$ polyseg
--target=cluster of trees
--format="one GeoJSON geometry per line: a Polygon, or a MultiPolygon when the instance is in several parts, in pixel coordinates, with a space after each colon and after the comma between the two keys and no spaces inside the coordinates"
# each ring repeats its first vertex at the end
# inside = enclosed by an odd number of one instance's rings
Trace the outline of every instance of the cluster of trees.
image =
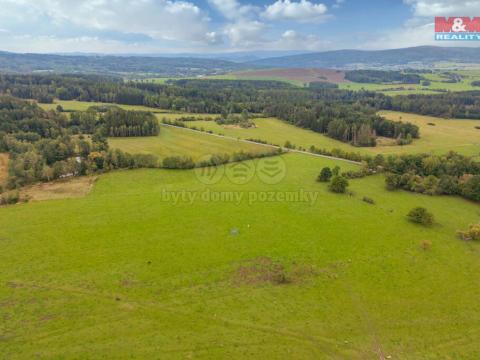
{"type": "Polygon", "coordinates": [[[418,74],[399,71],[366,70],[353,70],[345,72],[345,79],[353,82],[362,83],[392,83],[415,84],[419,84],[423,77],[418,74]]]}
{"type": "Polygon", "coordinates": [[[391,121],[376,115],[376,108],[359,102],[349,103],[342,95],[331,100],[324,101],[318,100],[309,102],[305,101],[303,106],[297,105],[282,101],[274,102],[265,109],[266,116],[274,116],[287,121],[297,126],[310,129],[338,140],[351,143],[356,146],[376,146],[376,136],[381,136],[399,139],[410,139],[419,137],[419,129],[416,125],[409,123],[391,121]]]}
{"type": "Polygon", "coordinates": [[[120,109],[109,109],[103,116],[103,120],[105,128],[106,134],[111,137],[149,136],[155,136],[159,134],[160,130],[158,122],[155,116],[151,112],[135,111],[127,111],[120,109]]]}
{"type": "Polygon", "coordinates": [[[243,128],[249,128],[254,126],[255,124],[250,120],[250,116],[247,110],[245,108],[240,115],[229,113],[231,114],[224,113],[219,117],[215,120],[217,124],[224,125],[235,125],[239,126],[243,128]]]}
{"type": "Polygon", "coordinates": [[[469,157],[451,152],[442,156],[422,154],[416,155],[412,155],[390,156],[382,161],[377,159],[379,165],[383,167],[386,172],[386,183],[388,190],[400,189],[432,195],[459,195],[475,201],[480,201],[480,163],[469,157]]]}
{"type": "Polygon", "coordinates": [[[317,178],[317,182],[329,182],[329,190],[335,193],[345,193],[349,185],[347,178],[340,174],[340,167],[337,166],[332,169],[330,167],[326,167],[322,168],[320,173],[317,178]]]}

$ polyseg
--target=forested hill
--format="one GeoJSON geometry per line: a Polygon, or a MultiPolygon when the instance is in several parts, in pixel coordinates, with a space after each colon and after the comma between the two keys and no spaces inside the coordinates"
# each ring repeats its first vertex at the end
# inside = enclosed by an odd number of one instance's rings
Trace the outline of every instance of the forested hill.
{"type": "Polygon", "coordinates": [[[462,63],[476,63],[480,62],[480,48],[473,48],[423,46],[419,47],[374,51],[356,50],[341,50],[307,54],[280,57],[264,59],[247,63],[252,66],[263,67],[284,67],[288,68],[301,67],[345,68],[360,65],[367,67],[378,66],[385,66],[406,65],[414,63],[421,63],[427,65],[431,64],[435,62],[444,61],[462,63]]]}
{"type": "Polygon", "coordinates": [[[236,70],[243,68],[241,64],[223,60],[180,57],[180,58],[163,57],[115,56],[75,56],[40,54],[21,54],[5,52],[0,52],[0,72],[13,73],[51,72],[60,73],[90,73],[123,75],[128,74],[149,74],[160,77],[175,77],[205,75],[236,70]]]}
{"type": "Polygon", "coordinates": [[[420,47],[377,51],[343,50],[269,58],[243,63],[228,61],[220,58],[181,57],[129,56],[69,55],[31,54],[19,54],[0,51],[0,73],[34,73],[39,72],[104,74],[136,77],[140,76],[153,77],[190,77],[202,75],[208,75],[255,68],[266,68],[270,67],[285,68],[302,67],[313,68],[317,67],[326,68],[374,68],[380,66],[397,66],[414,67],[418,65],[430,65],[435,62],[444,61],[459,63],[480,63],[480,48],[448,48],[428,46],[420,47]]]}

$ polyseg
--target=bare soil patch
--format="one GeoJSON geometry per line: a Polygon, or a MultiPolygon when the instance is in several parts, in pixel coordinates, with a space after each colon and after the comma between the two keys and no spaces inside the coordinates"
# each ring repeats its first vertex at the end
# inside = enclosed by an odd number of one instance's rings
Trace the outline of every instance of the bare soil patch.
{"type": "Polygon", "coordinates": [[[263,70],[243,72],[234,73],[235,76],[240,79],[245,78],[259,77],[272,78],[278,77],[279,78],[284,78],[288,80],[297,81],[304,83],[323,81],[334,83],[343,83],[348,82],[345,78],[345,74],[343,71],[331,69],[313,68],[293,68],[291,69],[281,69],[263,70]]]}
{"type": "Polygon", "coordinates": [[[236,285],[258,286],[265,285],[283,285],[301,283],[319,275],[325,275],[330,278],[337,278],[338,264],[331,264],[324,268],[317,268],[313,265],[307,264],[290,263],[285,265],[280,262],[267,257],[259,257],[254,259],[245,261],[233,272],[233,283],[236,285]]]}
{"type": "Polygon", "coordinates": [[[41,183],[26,187],[21,190],[21,198],[30,201],[38,201],[59,199],[72,198],[77,198],[86,196],[92,189],[97,177],[86,176],[84,177],[78,177],[60,180],[47,183],[41,183]]]}
{"type": "Polygon", "coordinates": [[[258,127],[254,124],[248,127],[243,127],[239,125],[235,124],[231,124],[227,125],[223,125],[223,128],[230,129],[250,129],[258,127]]]}

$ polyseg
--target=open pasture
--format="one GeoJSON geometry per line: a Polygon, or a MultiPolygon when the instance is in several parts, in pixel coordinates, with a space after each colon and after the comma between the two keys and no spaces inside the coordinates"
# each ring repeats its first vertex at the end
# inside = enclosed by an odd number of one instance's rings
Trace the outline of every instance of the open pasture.
{"type": "Polygon", "coordinates": [[[480,220],[478,205],[453,197],[435,197],[383,190],[383,177],[377,176],[351,181],[352,196],[331,194],[325,184],[316,183],[315,179],[321,167],[339,165],[345,170],[355,166],[296,153],[282,156],[286,163],[287,175],[278,185],[266,185],[256,178],[244,185],[234,185],[226,178],[211,186],[200,184],[193,171],[137,170],[114,172],[101,176],[91,193],[83,198],[28,203],[0,208],[0,354],[7,359],[48,358],[160,358],[167,359],[196,358],[303,359],[452,358],[475,359],[479,353],[480,291],[478,280],[480,273],[479,244],[461,242],[454,232],[480,220]],[[413,206],[426,206],[438,221],[431,229],[408,223],[404,216],[413,206]],[[315,201],[262,201],[259,194],[266,192],[276,194],[299,191],[315,195],[315,201]],[[215,198],[212,194],[238,194],[238,198],[215,198]],[[363,195],[375,199],[374,206],[361,201],[363,195]],[[426,239],[432,246],[425,250],[420,246],[426,239]]]}
{"type": "Polygon", "coordinates": [[[264,152],[270,149],[264,145],[253,144],[206,134],[185,129],[166,126],[161,126],[160,132],[159,136],[143,137],[109,138],[108,140],[111,148],[116,148],[132,154],[153,154],[158,156],[162,159],[169,156],[189,156],[195,161],[205,156],[215,154],[230,154],[241,151],[256,153],[264,152]]]}
{"type": "Polygon", "coordinates": [[[299,128],[286,122],[273,118],[263,118],[253,119],[257,127],[251,128],[243,128],[223,126],[211,121],[198,121],[188,122],[186,126],[193,126],[225,135],[247,139],[261,139],[282,146],[288,141],[298,147],[308,148],[313,145],[318,148],[323,148],[330,150],[334,148],[374,155],[379,154],[416,153],[422,152],[440,154],[453,150],[466,155],[480,155],[480,130],[474,127],[480,125],[480,121],[472,120],[449,120],[431,117],[398,112],[380,111],[381,115],[389,119],[397,121],[408,121],[414,123],[420,127],[420,139],[414,140],[412,144],[403,146],[391,145],[383,146],[379,145],[371,148],[353,146],[306,129],[299,128]]]}

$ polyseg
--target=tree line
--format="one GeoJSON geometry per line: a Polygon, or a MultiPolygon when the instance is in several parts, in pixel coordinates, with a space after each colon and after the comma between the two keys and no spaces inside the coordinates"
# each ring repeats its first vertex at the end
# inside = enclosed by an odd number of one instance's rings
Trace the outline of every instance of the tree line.
{"type": "Polygon", "coordinates": [[[418,74],[400,71],[393,71],[371,70],[352,70],[345,73],[345,79],[353,82],[362,83],[374,83],[378,84],[385,83],[391,83],[414,84],[419,84],[424,78],[418,74]]]}

